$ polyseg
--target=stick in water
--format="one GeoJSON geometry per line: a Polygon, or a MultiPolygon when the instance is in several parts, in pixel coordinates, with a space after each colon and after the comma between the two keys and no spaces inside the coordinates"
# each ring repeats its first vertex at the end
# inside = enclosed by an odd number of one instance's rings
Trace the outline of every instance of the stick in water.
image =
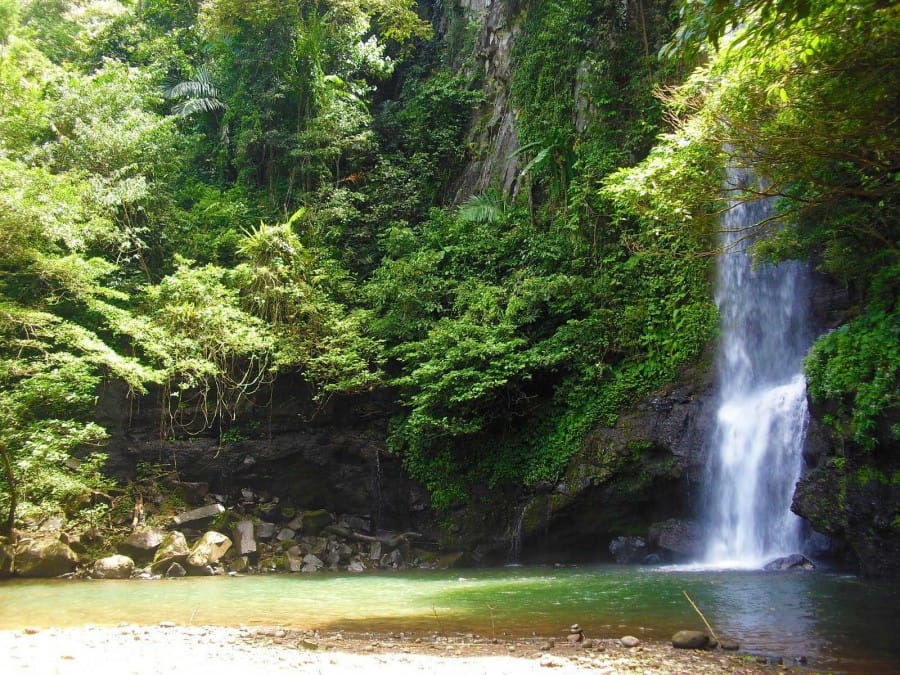
{"type": "Polygon", "coordinates": [[[694,609],[698,614],[702,620],[709,631],[711,635],[716,642],[718,647],[721,645],[721,642],[710,624],[704,615],[698,607],[690,597],[687,592],[683,590],[683,594],[694,609]]]}

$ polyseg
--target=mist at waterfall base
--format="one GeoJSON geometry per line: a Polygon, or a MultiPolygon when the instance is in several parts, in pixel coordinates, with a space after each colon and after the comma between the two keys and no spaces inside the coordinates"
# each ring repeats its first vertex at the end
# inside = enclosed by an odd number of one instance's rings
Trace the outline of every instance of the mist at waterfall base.
{"type": "MultiPolygon", "coordinates": [[[[805,380],[801,361],[814,338],[807,310],[809,302],[809,276],[806,264],[790,261],[779,264],[753,264],[751,253],[755,226],[771,216],[770,201],[759,200],[745,203],[733,202],[723,218],[723,252],[719,257],[716,301],[721,315],[721,333],[717,365],[718,373],[719,406],[707,464],[705,514],[707,538],[704,565],[731,568],[760,568],[770,560],[797,552],[802,546],[802,520],[790,511],[793,492],[801,472],[808,417],[805,380]]],[[[743,170],[729,169],[727,182],[732,189],[752,188],[757,179],[743,170]]]]}

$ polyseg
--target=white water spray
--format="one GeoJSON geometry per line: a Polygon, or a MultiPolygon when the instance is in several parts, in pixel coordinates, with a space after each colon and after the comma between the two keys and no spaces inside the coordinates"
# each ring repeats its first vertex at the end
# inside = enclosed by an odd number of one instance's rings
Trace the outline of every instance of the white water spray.
{"type": "MultiPolygon", "coordinates": [[[[719,257],[717,302],[722,318],[722,333],[718,365],[720,402],[708,467],[709,515],[706,562],[717,566],[758,568],[772,558],[796,552],[800,546],[801,520],[790,511],[791,498],[802,468],[802,454],[808,419],[805,384],[801,361],[813,338],[807,317],[808,277],[805,266],[794,262],[753,267],[748,249],[752,244],[752,227],[770,215],[770,205],[764,201],[732,204],[723,222],[725,252],[719,257]]],[[[729,184],[748,186],[754,179],[746,172],[731,168],[728,175],[729,184]]]]}

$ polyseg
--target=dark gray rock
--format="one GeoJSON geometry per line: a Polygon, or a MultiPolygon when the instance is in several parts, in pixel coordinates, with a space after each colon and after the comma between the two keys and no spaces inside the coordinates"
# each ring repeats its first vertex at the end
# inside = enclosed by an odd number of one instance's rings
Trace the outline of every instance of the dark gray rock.
{"type": "Polygon", "coordinates": [[[645,540],[640,537],[632,537],[620,536],[612,540],[609,545],[609,550],[617,564],[635,564],[643,561],[647,554],[647,545],[645,540]]]}
{"type": "Polygon", "coordinates": [[[190,525],[196,527],[209,523],[212,519],[220,514],[225,512],[225,508],[220,503],[214,503],[191,510],[174,516],[172,520],[174,526],[190,525]]]}
{"type": "Polygon", "coordinates": [[[206,482],[192,482],[178,481],[173,486],[175,493],[184,500],[186,504],[197,506],[203,505],[205,499],[209,493],[209,484],[206,482]]]}
{"type": "Polygon", "coordinates": [[[261,522],[255,526],[255,533],[258,539],[263,541],[267,541],[271,539],[276,535],[278,528],[275,524],[268,522],[261,522]]]}
{"type": "Polygon", "coordinates": [[[704,649],[710,646],[710,637],[704,632],[692,630],[682,630],[675,633],[671,639],[673,647],[681,649],[704,649]]]}
{"type": "Polygon", "coordinates": [[[276,536],[276,539],[281,542],[293,540],[296,534],[294,530],[290,528],[282,528],[276,536]]]}
{"type": "Polygon", "coordinates": [[[162,529],[151,527],[142,527],[134,530],[118,548],[120,552],[133,558],[140,560],[144,560],[151,559],[158,548],[166,536],[166,532],[162,529]]]}
{"type": "Polygon", "coordinates": [[[254,522],[245,520],[235,524],[234,529],[235,540],[239,554],[243,556],[257,551],[257,544],[254,535],[254,522]]]}
{"type": "Polygon", "coordinates": [[[792,554],[790,555],[774,559],[765,565],[764,569],[768,571],[783,571],[800,569],[803,570],[811,570],[815,569],[814,563],[804,556],[800,554],[792,554]]]}
{"type": "MultiPolygon", "coordinates": [[[[846,467],[827,460],[820,466],[804,474],[798,482],[792,505],[793,511],[810,522],[815,530],[830,537],[835,551],[848,550],[864,576],[872,578],[900,578],[900,531],[894,525],[896,515],[900,510],[900,483],[875,479],[878,475],[874,470],[868,471],[874,479],[862,481],[858,478],[866,471],[847,463],[846,467]]],[[[885,477],[896,474],[900,469],[891,455],[883,456],[884,466],[877,469],[885,477]]]]}
{"type": "Polygon", "coordinates": [[[308,554],[302,558],[302,566],[301,571],[305,573],[317,572],[324,567],[324,562],[314,554],[308,554]]]}
{"type": "Polygon", "coordinates": [[[166,570],[165,575],[168,578],[178,578],[183,577],[187,575],[187,571],[181,564],[177,562],[172,562],[166,570]]]}
{"type": "Polygon", "coordinates": [[[648,532],[648,539],[651,547],[665,550],[679,558],[691,558],[699,556],[703,551],[704,541],[703,530],[699,524],[694,521],[683,519],[672,518],[665,521],[652,524],[648,532]]]}

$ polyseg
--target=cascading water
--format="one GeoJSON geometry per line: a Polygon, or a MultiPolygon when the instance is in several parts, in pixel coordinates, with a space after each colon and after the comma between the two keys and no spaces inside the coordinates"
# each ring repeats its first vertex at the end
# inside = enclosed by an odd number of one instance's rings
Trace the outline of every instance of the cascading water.
{"type": "MultiPolygon", "coordinates": [[[[753,226],[770,215],[771,204],[763,200],[750,203],[733,203],[724,219],[723,253],[719,256],[717,302],[723,322],[718,364],[720,401],[708,468],[708,530],[706,562],[717,566],[759,567],[770,559],[799,550],[802,521],[790,511],[791,498],[802,468],[802,455],[808,416],[802,358],[811,343],[812,335],[807,315],[809,281],[806,267],[797,262],[753,266],[748,250],[752,243],[753,226]]],[[[731,187],[750,187],[756,179],[744,170],[730,169],[727,176],[731,187]]]]}

